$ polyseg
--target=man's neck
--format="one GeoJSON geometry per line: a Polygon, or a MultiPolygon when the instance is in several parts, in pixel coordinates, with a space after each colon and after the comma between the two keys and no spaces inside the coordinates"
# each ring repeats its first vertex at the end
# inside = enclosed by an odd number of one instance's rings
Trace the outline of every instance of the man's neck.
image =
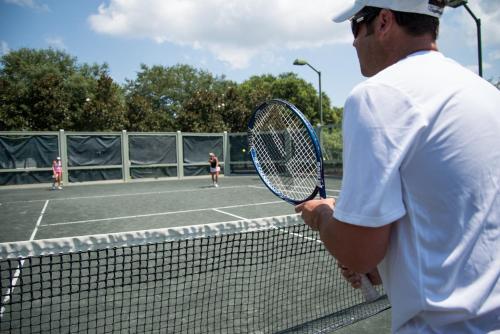
{"type": "Polygon", "coordinates": [[[400,42],[395,45],[389,45],[386,49],[386,61],[382,69],[386,68],[396,63],[414,53],[420,51],[438,51],[437,43],[432,37],[427,35],[415,37],[406,35],[405,37],[400,40],[400,42]]]}
{"type": "Polygon", "coordinates": [[[421,51],[438,51],[437,43],[434,39],[427,35],[422,36],[414,37],[413,36],[405,38],[403,42],[399,44],[398,48],[391,49],[392,53],[390,58],[393,63],[395,63],[403,59],[416,52],[421,51]]]}

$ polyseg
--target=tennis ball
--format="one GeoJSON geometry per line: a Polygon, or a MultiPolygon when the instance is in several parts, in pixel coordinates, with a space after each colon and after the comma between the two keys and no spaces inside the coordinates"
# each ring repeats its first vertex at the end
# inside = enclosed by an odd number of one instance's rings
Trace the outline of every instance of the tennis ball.
{"type": "Polygon", "coordinates": [[[242,152],[245,153],[246,151],[245,147],[244,149],[243,147],[242,152]]]}

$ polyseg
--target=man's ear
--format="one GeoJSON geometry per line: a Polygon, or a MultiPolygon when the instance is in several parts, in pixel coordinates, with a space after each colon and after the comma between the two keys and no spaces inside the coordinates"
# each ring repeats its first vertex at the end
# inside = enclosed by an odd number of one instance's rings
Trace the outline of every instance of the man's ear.
{"type": "Polygon", "coordinates": [[[387,36],[387,35],[391,30],[396,22],[395,21],[394,13],[391,11],[387,9],[382,9],[375,22],[375,26],[374,28],[376,33],[380,36],[387,36]]]}

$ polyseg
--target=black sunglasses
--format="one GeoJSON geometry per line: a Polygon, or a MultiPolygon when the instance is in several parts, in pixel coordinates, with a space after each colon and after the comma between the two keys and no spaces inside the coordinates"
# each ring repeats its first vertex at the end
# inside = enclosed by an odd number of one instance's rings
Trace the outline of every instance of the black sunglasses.
{"type": "Polygon", "coordinates": [[[363,23],[367,23],[367,24],[373,21],[379,14],[381,10],[380,8],[370,8],[361,11],[354,16],[350,19],[351,25],[351,29],[355,39],[356,38],[357,38],[361,24],[363,23]]]}

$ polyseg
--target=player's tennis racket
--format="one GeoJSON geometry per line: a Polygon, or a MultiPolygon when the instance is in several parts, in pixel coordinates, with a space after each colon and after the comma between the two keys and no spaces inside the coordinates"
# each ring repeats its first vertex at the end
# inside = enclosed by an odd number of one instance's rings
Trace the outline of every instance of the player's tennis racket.
{"type": "MultiPolygon", "coordinates": [[[[260,177],[266,186],[276,195],[289,203],[296,205],[315,198],[319,192],[320,198],[326,198],[323,167],[323,161],[320,143],[312,126],[302,113],[292,103],[279,99],[273,99],[262,104],[257,108],[250,119],[248,127],[248,139],[251,157],[254,165],[260,177]]],[[[362,292],[367,302],[378,298],[379,294],[365,275],[362,275],[362,292]]]]}

